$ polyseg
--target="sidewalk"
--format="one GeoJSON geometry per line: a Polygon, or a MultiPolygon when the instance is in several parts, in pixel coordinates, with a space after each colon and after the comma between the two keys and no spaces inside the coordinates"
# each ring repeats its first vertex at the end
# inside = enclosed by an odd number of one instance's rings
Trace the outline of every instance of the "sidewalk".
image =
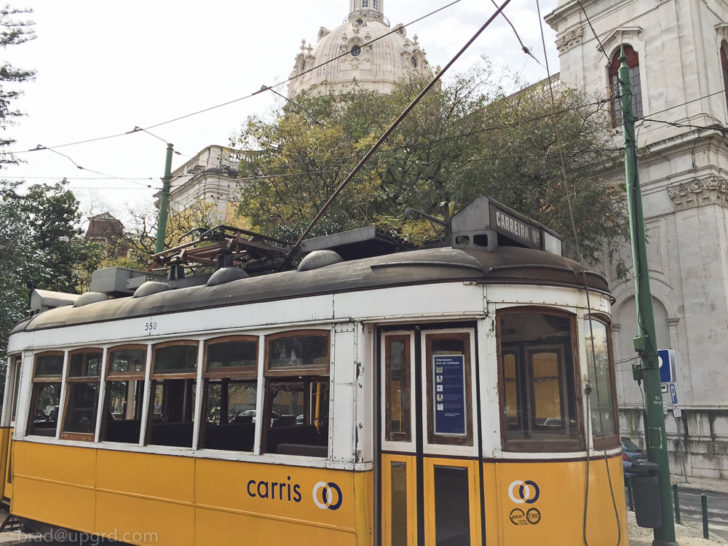
{"type": "MultiPolygon", "coordinates": [[[[676,540],[680,546],[706,546],[720,544],[726,544],[726,542],[718,537],[711,537],[710,540],[702,538],[702,528],[698,526],[675,524],[676,540]]],[[[649,528],[641,528],[637,526],[633,512],[627,511],[628,522],[629,546],[651,546],[654,538],[653,530],[649,528]]]]}

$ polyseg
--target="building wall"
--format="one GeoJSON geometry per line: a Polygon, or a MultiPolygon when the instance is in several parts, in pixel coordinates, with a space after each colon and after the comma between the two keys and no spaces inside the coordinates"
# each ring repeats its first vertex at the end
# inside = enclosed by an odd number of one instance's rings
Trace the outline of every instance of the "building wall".
{"type": "MultiPolygon", "coordinates": [[[[694,476],[728,478],[728,397],[724,394],[728,379],[725,355],[728,347],[728,142],[726,133],[728,116],[720,58],[720,43],[728,38],[728,0],[581,0],[600,42],[595,37],[578,2],[565,0],[545,19],[557,32],[562,83],[582,89],[594,100],[609,99],[608,72],[609,60],[622,43],[630,45],[638,52],[644,120],[638,123],[639,174],[642,187],[650,273],[659,348],[675,349],[678,375],[675,382],[683,418],[673,418],[669,396],[665,395],[667,434],[673,475],[687,479],[694,476]]],[[[615,354],[622,434],[642,440],[642,394],[632,377],[631,366],[636,356],[631,343],[636,331],[631,251],[625,247],[620,254],[631,270],[628,279],[618,278],[614,265],[605,266],[615,298],[615,354]]],[[[623,166],[617,166],[608,178],[624,180],[623,166]]],[[[614,128],[614,145],[624,145],[620,128],[614,128]]]]}
{"type": "Polygon", "coordinates": [[[239,160],[238,151],[222,146],[210,145],[199,152],[191,159],[171,173],[170,196],[169,200],[170,210],[183,210],[190,207],[197,202],[213,203],[217,208],[216,216],[222,224],[230,213],[230,210],[239,199],[240,189],[240,183],[237,178],[239,160]]]}

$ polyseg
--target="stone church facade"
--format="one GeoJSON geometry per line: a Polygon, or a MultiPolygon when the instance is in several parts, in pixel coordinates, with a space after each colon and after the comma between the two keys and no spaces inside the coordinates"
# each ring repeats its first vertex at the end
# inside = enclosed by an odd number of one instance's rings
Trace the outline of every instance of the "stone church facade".
{"type": "MultiPolygon", "coordinates": [[[[612,114],[615,147],[623,145],[618,108],[613,99],[620,46],[624,44],[635,92],[634,109],[639,118],[637,134],[650,273],[659,349],[674,349],[676,360],[676,385],[679,411],[675,412],[670,395],[663,395],[666,412],[667,442],[674,478],[728,478],[728,0],[561,0],[546,20],[557,32],[562,83],[582,90],[593,100],[608,99],[612,114]]],[[[642,394],[632,376],[631,365],[636,356],[632,340],[636,333],[633,277],[619,278],[613,268],[607,272],[615,299],[613,328],[622,435],[642,440],[642,394]]],[[[625,180],[621,164],[608,175],[613,181],[625,180]]],[[[625,247],[623,257],[631,265],[631,252],[625,247]]]]}

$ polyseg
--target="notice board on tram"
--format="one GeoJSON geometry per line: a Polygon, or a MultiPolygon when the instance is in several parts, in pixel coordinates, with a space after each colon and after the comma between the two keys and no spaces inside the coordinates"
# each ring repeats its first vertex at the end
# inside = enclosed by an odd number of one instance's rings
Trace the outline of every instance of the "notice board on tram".
{"type": "Polygon", "coordinates": [[[458,355],[433,355],[433,375],[434,433],[442,435],[463,435],[467,433],[466,427],[465,358],[463,354],[458,355]]]}

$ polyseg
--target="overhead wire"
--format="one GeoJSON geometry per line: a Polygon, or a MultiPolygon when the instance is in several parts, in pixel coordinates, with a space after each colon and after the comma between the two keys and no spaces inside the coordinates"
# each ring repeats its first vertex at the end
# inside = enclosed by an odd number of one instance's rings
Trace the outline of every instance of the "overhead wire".
{"type": "MultiPolygon", "coordinates": [[[[558,147],[562,176],[568,209],[570,222],[574,238],[574,245],[581,268],[587,307],[589,330],[591,339],[592,361],[596,364],[596,357],[594,343],[592,307],[590,301],[589,287],[586,275],[586,271],[574,214],[570,185],[567,174],[564,156],[563,144],[558,121],[554,125],[558,147]]],[[[591,401],[592,385],[587,381],[584,391],[586,397],[587,423],[585,431],[586,466],[584,508],[583,517],[582,536],[585,546],[589,545],[587,534],[587,522],[590,484],[591,440],[591,401]]],[[[545,37],[541,15],[540,0],[536,0],[542,44],[547,73],[548,87],[553,108],[555,106],[555,99],[547,54],[545,37]]],[[[605,459],[615,513],[617,520],[617,545],[621,544],[621,526],[619,522],[619,514],[609,472],[608,463],[605,450],[605,459]]]]}
{"type": "MultiPolygon", "coordinates": [[[[350,50],[336,56],[288,78],[270,86],[265,86],[249,94],[214,105],[194,111],[163,121],[142,127],[135,127],[135,130],[112,134],[59,144],[51,147],[55,149],[107,140],[126,136],[142,130],[147,131],[204,113],[228,106],[251,98],[263,92],[286,84],[293,80],[350,54],[350,50]]],[[[398,25],[390,31],[359,46],[364,47],[374,43],[392,34],[422,21],[462,1],[463,0],[453,0],[444,5],[412,20],[405,24],[398,25]]],[[[15,155],[34,152],[39,150],[33,149],[0,152],[0,154],[15,155]]]]}

